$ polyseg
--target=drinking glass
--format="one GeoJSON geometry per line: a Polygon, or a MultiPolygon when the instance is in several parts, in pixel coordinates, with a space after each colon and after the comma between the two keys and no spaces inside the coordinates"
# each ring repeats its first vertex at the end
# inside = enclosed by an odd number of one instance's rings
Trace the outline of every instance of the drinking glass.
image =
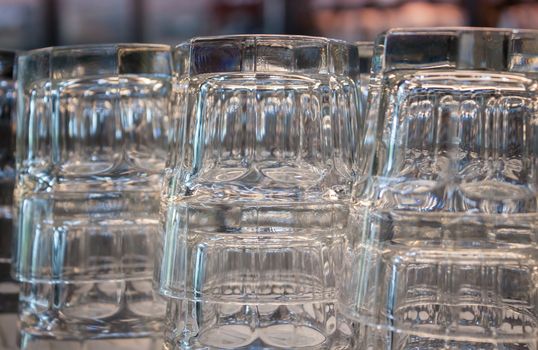
{"type": "Polygon", "coordinates": [[[359,119],[358,50],[355,45],[322,38],[295,36],[231,36],[194,39],[178,46],[174,52],[179,81],[174,108],[178,110],[173,143],[165,175],[163,191],[163,210],[164,228],[155,279],[159,290],[168,300],[165,340],[167,349],[229,349],[288,348],[327,349],[344,347],[348,340],[336,321],[336,282],[341,264],[343,237],[347,222],[348,203],[355,174],[359,119]]]}
{"type": "Polygon", "coordinates": [[[353,218],[355,230],[346,241],[346,259],[341,298],[343,312],[357,324],[355,336],[357,349],[395,350],[412,349],[537,349],[538,258],[536,249],[537,207],[538,100],[536,74],[538,70],[538,31],[455,28],[425,29],[393,29],[380,36],[377,41],[370,85],[367,127],[364,146],[366,180],[355,186],[353,218]]]}
{"type": "Polygon", "coordinates": [[[158,216],[160,184],[169,142],[168,130],[171,122],[170,97],[172,86],[172,64],[170,47],[162,45],[113,44],[107,45],[47,48],[28,52],[19,57],[17,75],[18,92],[17,165],[16,201],[17,205],[17,233],[13,266],[14,274],[21,283],[20,312],[22,331],[33,336],[60,339],[76,339],[136,337],[151,335],[160,330],[166,306],[153,291],[152,281],[154,241],[158,231],[158,216]]]}

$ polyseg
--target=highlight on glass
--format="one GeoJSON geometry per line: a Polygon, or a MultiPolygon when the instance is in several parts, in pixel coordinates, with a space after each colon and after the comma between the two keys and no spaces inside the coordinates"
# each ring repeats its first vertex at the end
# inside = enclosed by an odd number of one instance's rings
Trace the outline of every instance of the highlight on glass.
{"type": "Polygon", "coordinates": [[[366,110],[368,94],[368,90],[373,53],[374,46],[374,42],[364,41],[360,41],[355,43],[359,48],[359,60],[360,82],[360,88],[361,94],[360,98],[361,106],[361,112],[364,116],[366,110]]]}

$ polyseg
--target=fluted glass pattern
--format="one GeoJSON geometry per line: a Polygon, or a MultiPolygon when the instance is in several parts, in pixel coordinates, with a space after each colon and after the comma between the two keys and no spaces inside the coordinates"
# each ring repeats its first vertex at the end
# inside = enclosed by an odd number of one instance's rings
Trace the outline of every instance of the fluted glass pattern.
{"type": "Polygon", "coordinates": [[[160,184],[169,142],[170,112],[170,95],[172,88],[171,50],[168,46],[154,45],[120,44],[78,47],[56,47],[31,51],[20,56],[18,63],[18,80],[17,179],[16,189],[17,209],[17,232],[13,273],[22,284],[20,294],[22,330],[28,334],[67,338],[142,336],[159,331],[164,313],[164,306],[152,290],[153,252],[157,233],[160,184]]]}
{"type": "Polygon", "coordinates": [[[176,47],[175,61],[178,78],[175,106],[177,113],[174,127],[176,139],[168,162],[163,190],[163,209],[162,264],[156,275],[156,282],[161,293],[169,298],[167,339],[169,348],[250,348],[267,347],[334,348],[341,339],[336,321],[335,296],[351,189],[357,170],[357,142],[360,125],[358,95],[358,51],[356,46],[323,38],[274,36],[236,36],[194,39],[176,47]]]}
{"type": "Polygon", "coordinates": [[[359,322],[355,347],[362,349],[537,349],[537,283],[536,216],[537,115],[538,100],[536,79],[538,46],[538,32],[487,29],[441,28],[442,29],[391,30],[379,37],[375,47],[364,150],[365,156],[371,156],[363,164],[362,180],[357,182],[353,218],[354,231],[348,236],[344,285],[342,289],[343,308],[350,318],[359,322]]]}

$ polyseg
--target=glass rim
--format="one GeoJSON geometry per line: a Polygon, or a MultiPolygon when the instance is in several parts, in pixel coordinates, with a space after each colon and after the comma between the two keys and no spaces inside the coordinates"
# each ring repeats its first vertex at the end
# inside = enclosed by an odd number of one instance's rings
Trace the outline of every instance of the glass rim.
{"type": "Polygon", "coordinates": [[[451,32],[455,33],[459,32],[478,33],[485,33],[489,32],[500,33],[525,33],[534,34],[538,35],[538,29],[512,28],[483,27],[459,26],[441,26],[439,27],[399,27],[391,28],[387,30],[380,33],[380,36],[384,34],[394,34],[399,33],[403,34],[408,33],[426,33],[434,35],[438,33],[444,33],[451,32]]]}
{"type": "Polygon", "coordinates": [[[15,77],[20,83],[19,88],[30,82],[40,80],[51,80],[55,81],[67,79],[79,79],[83,77],[114,76],[137,74],[162,75],[169,76],[173,75],[172,56],[172,50],[170,45],[162,44],[124,43],[53,46],[26,51],[18,55],[16,61],[15,77]]]}
{"type": "Polygon", "coordinates": [[[364,58],[370,58],[373,56],[376,43],[373,41],[356,41],[355,44],[358,47],[359,51],[359,57],[364,58]]]}
{"type": "Polygon", "coordinates": [[[354,79],[358,77],[358,65],[354,61],[359,59],[359,47],[354,43],[341,40],[315,36],[270,34],[236,34],[231,35],[196,37],[180,43],[173,48],[175,71],[179,76],[190,76],[209,73],[241,72],[245,73],[280,72],[303,74],[331,74],[350,77],[354,79]]]}
{"type": "Polygon", "coordinates": [[[145,49],[156,49],[171,50],[173,46],[165,44],[149,43],[104,43],[100,44],[83,44],[69,45],[51,46],[29,50],[20,52],[17,56],[20,57],[24,57],[57,51],[61,51],[94,52],[98,50],[117,49],[140,49],[141,51],[145,49]]]}
{"type": "Polygon", "coordinates": [[[379,34],[376,38],[374,48],[373,70],[376,74],[388,71],[426,69],[472,70],[510,72],[525,74],[537,74],[538,68],[534,58],[538,57],[538,30],[482,27],[448,27],[392,28],[379,34]],[[533,60],[528,59],[533,56],[533,60]]]}
{"type": "Polygon", "coordinates": [[[238,41],[250,39],[263,39],[268,40],[272,39],[279,40],[284,40],[296,42],[308,41],[325,45],[329,43],[338,44],[348,46],[355,46],[356,43],[339,39],[330,38],[319,36],[298,35],[278,34],[232,34],[230,35],[200,36],[194,37],[175,45],[174,48],[178,48],[187,44],[200,43],[216,43],[225,40],[238,40],[238,41]]]}

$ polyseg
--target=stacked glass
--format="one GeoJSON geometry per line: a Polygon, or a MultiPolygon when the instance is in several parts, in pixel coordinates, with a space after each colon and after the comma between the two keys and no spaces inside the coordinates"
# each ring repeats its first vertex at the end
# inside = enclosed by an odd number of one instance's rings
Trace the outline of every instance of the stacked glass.
{"type": "Polygon", "coordinates": [[[161,177],[168,147],[172,77],[171,50],[167,45],[117,45],[59,47],[36,50],[20,55],[17,74],[18,93],[17,164],[16,202],[17,212],[17,230],[13,263],[14,274],[21,283],[20,302],[21,332],[39,338],[84,340],[88,339],[142,337],[160,335],[165,306],[152,291],[153,243],[158,233],[158,214],[161,177]]]}
{"type": "Polygon", "coordinates": [[[328,39],[296,36],[233,36],[194,39],[178,46],[175,51],[175,62],[178,78],[174,106],[176,113],[173,144],[165,173],[163,192],[163,232],[155,279],[159,290],[168,300],[165,340],[167,349],[303,348],[308,349],[332,349],[349,346],[349,329],[337,327],[336,284],[340,270],[351,188],[356,172],[356,155],[359,123],[358,46],[328,39]]]}
{"type": "Polygon", "coordinates": [[[349,319],[357,321],[354,348],[375,350],[432,349],[537,349],[538,295],[537,233],[538,107],[538,32],[485,29],[444,29],[390,30],[377,40],[373,64],[364,149],[366,176],[356,183],[352,219],[357,229],[347,237],[346,259],[341,298],[342,308],[349,319]]]}

